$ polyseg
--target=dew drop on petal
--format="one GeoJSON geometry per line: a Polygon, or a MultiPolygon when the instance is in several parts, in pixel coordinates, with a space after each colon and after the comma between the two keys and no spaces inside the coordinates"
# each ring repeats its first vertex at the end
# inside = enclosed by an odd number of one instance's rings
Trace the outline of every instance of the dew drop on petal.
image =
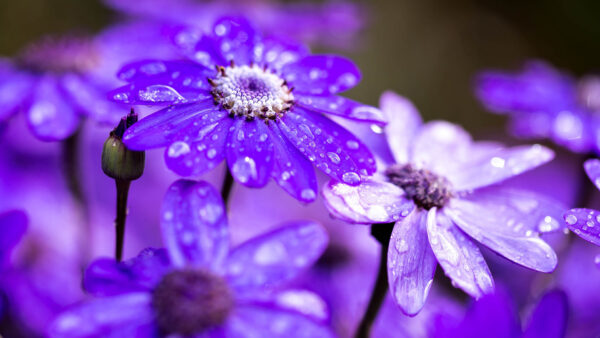
{"type": "Polygon", "coordinates": [[[327,155],[331,162],[335,164],[339,164],[340,160],[340,158],[338,154],[332,152],[328,152],[327,155]]]}
{"type": "Polygon", "coordinates": [[[308,188],[301,190],[301,198],[304,200],[314,200],[316,196],[316,194],[314,190],[308,188]]]}
{"type": "Polygon", "coordinates": [[[170,145],[169,149],[168,150],[167,155],[172,158],[176,158],[189,153],[190,151],[190,146],[185,142],[181,141],[177,141],[170,145]]]}
{"type": "Polygon", "coordinates": [[[569,225],[574,225],[577,221],[577,217],[574,215],[568,215],[565,220],[569,225]]]}
{"type": "Polygon", "coordinates": [[[347,172],[342,175],[342,179],[345,183],[352,184],[356,184],[360,182],[360,177],[357,173],[353,172],[347,172]]]}
{"type": "Polygon", "coordinates": [[[246,183],[251,179],[256,180],[258,176],[255,161],[251,158],[247,156],[239,158],[235,161],[232,167],[232,174],[242,183],[246,183]]]}
{"type": "Polygon", "coordinates": [[[355,150],[359,148],[359,144],[358,142],[353,140],[350,140],[346,142],[347,149],[348,148],[354,150],[355,150]]]}

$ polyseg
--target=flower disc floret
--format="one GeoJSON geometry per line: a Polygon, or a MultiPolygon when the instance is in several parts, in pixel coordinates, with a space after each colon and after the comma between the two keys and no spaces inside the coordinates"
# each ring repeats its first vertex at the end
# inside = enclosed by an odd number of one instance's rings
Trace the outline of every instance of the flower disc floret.
{"type": "Polygon", "coordinates": [[[450,182],[444,178],[424,169],[417,169],[410,165],[400,165],[396,164],[388,168],[385,173],[390,182],[403,189],[407,198],[412,199],[416,205],[424,209],[428,210],[434,207],[443,208],[452,196],[452,191],[450,182]]]}

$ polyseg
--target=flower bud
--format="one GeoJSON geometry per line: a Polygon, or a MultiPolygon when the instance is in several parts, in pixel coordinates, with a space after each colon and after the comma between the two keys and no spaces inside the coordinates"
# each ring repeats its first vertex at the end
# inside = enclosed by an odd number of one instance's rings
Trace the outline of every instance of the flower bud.
{"type": "Polygon", "coordinates": [[[119,124],[110,134],[103,146],[102,159],[102,169],[106,175],[117,180],[122,180],[131,181],[139,178],[143,173],[145,162],[145,151],[134,151],[127,149],[122,140],[123,135],[126,130],[138,120],[137,114],[132,110],[130,114],[122,118],[119,124]]]}

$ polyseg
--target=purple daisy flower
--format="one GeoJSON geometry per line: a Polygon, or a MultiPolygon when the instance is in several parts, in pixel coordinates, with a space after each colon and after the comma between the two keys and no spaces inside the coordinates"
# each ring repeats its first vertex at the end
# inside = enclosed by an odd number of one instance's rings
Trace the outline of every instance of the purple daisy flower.
{"type": "Polygon", "coordinates": [[[414,106],[405,99],[391,93],[385,93],[380,101],[382,109],[390,121],[385,130],[389,146],[384,145],[379,151],[387,160],[380,160],[378,174],[354,187],[332,180],[324,189],[325,203],[332,214],[348,222],[369,224],[382,223],[395,223],[390,242],[387,263],[389,283],[392,295],[407,315],[416,315],[424,305],[438,262],[455,285],[476,298],[492,291],[494,287],[493,279],[476,242],[480,243],[517,264],[543,272],[552,272],[557,264],[556,253],[537,235],[559,227],[560,207],[548,199],[526,191],[504,187],[498,183],[550,161],[554,155],[552,151],[540,145],[506,148],[494,142],[474,142],[466,131],[448,122],[436,121],[423,124],[414,106]]]}
{"type": "Polygon", "coordinates": [[[208,337],[328,337],[332,334],[324,324],[327,313],[322,302],[314,294],[304,291],[283,290],[279,287],[316,261],[327,246],[328,238],[324,228],[313,222],[296,222],[246,242],[233,249],[229,249],[228,224],[222,199],[212,186],[204,182],[179,180],[170,187],[164,199],[161,224],[166,250],[147,249],[128,262],[118,263],[111,259],[100,259],[91,264],[85,275],[84,284],[89,292],[99,297],[75,307],[59,316],[50,329],[51,336],[121,336],[153,337],[162,334],[175,334],[208,337]],[[313,309],[305,306],[307,300],[313,309]]]}
{"type": "Polygon", "coordinates": [[[478,75],[475,89],[478,99],[492,112],[510,115],[511,130],[514,135],[524,138],[547,138],[558,144],[567,148],[572,151],[586,153],[599,151],[600,121],[597,113],[600,109],[600,78],[593,76],[585,77],[577,81],[568,74],[553,68],[549,65],[540,61],[529,61],[520,73],[509,73],[498,71],[485,71],[478,75]]]}
{"type": "Polygon", "coordinates": [[[352,62],[342,57],[330,55],[309,55],[306,48],[297,44],[272,38],[262,38],[246,21],[224,18],[215,23],[212,35],[201,37],[188,61],[165,61],[151,60],[136,62],[125,66],[118,76],[131,83],[111,92],[110,96],[117,101],[131,104],[170,105],[140,121],[127,131],[123,140],[130,149],[139,150],[168,146],[165,152],[166,165],[181,176],[199,175],[213,168],[225,159],[235,180],[249,187],[264,187],[271,176],[287,192],[301,201],[312,202],[316,198],[317,182],[311,163],[330,176],[351,185],[361,183],[361,175],[370,175],[376,170],[375,162],[370,152],[355,136],[322,114],[329,114],[368,122],[384,123],[380,110],[337,95],[357,84],[360,79],[359,70],[352,62]]]}

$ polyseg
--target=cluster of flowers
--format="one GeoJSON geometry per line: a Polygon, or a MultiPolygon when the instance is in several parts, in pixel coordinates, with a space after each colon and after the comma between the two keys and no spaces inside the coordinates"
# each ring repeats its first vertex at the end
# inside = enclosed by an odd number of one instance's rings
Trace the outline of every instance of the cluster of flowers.
{"type": "MultiPolygon", "coordinates": [[[[331,337],[359,328],[356,335],[413,336],[417,327],[434,336],[477,336],[492,331],[503,337],[559,337],[565,334],[568,308],[565,293],[556,289],[543,296],[523,329],[502,286],[496,287],[488,262],[505,271],[516,269],[488,256],[488,249],[514,263],[538,272],[553,273],[559,258],[548,241],[560,242],[569,229],[593,244],[600,245],[600,210],[567,208],[553,198],[516,184],[514,179],[553,160],[554,150],[539,144],[508,147],[498,142],[476,141],[461,127],[445,121],[424,122],[410,101],[390,91],[382,94],[379,109],[339,95],[358,84],[362,74],[353,62],[337,55],[315,55],[295,37],[323,43],[331,35],[343,46],[360,26],[360,9],[344,3],[287,7],[270,3],[233,4],[149,0],[132,2],[114,0],[106,2],[136,18],[92,37],[47,38],[25,49],[17,58],[0,62],[0,123],[6,136],[12,134],[21,114],[35,138],[45,141],[62,141],[66,182],[39,183],[59,174],[41,164],[51,162],[45,150],[29,154],[11,138],[4,136],[1,195],[13,197],[0,205],[0,252],[1,330],[13,335],[49,335],[55,337],[150,337],[168,335],[207,337],[331,337]],[[236,231],[230,231],[228,215],[252,228],[252,212],[285,220],[295,205],[316,202],[341,223],[367,224],[381,247],[382,260],[377,281],[363,272],[371,271],[338,247],[369,238],[365,232],[350,236],[351,227],[326,228],[313,221],[292,221],[234,246],[236,231]],[[109,223],[104,212],[111,200],[105,182],[85,171],[97,173],[101,167],[117,180],[117,258],[88,259],[97,233],[80,224],[109,223]],[[145,248],[136,256],[121,263],[128,185],[143,173],[144,151],[164,147],[164,165],[173,173],[159,170],[162,160],[151,157],[135,195],[148,195],[132,213],[133,232],[125,247],[163,242],[165,249],[145,248]],[[100,166],[97,139],[83,140],[84,119],[113,127],[130,107],[161,107],[138,121],[133,113],[123,120],[106,143],[100,166]],[[288,195],[301,203],[289,203],[275,191],[277,199],[250,189],[243,198],[230,194],[233,184],[264,190],[271,178],[288,195]],[[343,305],[360,290],[374,291],[366,310],[354,310],[352,321],[343,315],[343,305]],[[463,316],[448,292],[456,288],[479,301],[463,316]],[[174,178],[224,174],[221,193],[209,182],[174,178]],[[73,163],[89,150],[97,157],[89,165],[73,163]],[[425,305],[435,279],[444,282],[429,301],[436,314],[425,305]],[[156,220],[150,206],[163,203],[156,220]],[[337,311],[344,324],[335,323],[330,311],[337,311]],[[243,18],[250,13],[260,13],[254,23],[243,18]],[[22,257],[17,264],[9,257],[14,250],[22,257]],[[67,182],[73,196],[60,194],[67,182]],[[447,277],[435,275],[438,263],[447,277]],[[24,187],[22,182],[34,182],[30,192],[24,187]],[[90,198],[97,190],[108,196],[90,198]],[[318,177],[329,180],[319,189],[318,177]],[[123,172],[138,165],[132,175],[123,172]],[[61,227],[53,222],[77,224],[61,227]],[[383,302],[389,288],[390,302],[383,302]],[[77,211],[64,211],[65,204],[77,211]]],[[[575,152],[597,154],[600,148],[600,124],[595,110],[600,109],[600,80],[590,77],[578,83],[542,62],[529,63],[521,75],[485,71],[476,81],[477,96],[490,111],[511,114],[512,130],[519,137],[547,138],[575,152]]],[[[589,157],[584,164],[585,171],[600,190],[600,161],[589,157]]],[[[240,237],[251,238],[256,230],[239,228],[240,237]]],[[[106,129],[94,124],[90,135],[106,129]]]]}

